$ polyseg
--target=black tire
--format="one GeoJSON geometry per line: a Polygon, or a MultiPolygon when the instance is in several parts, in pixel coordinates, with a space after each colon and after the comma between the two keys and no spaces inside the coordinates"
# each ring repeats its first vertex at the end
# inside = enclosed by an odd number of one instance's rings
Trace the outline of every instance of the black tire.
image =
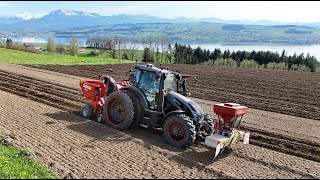
{"type": "Polygon", "coordinates": [[[100,114],[98,116],[97,114],[96,121],[99,123],[103,123],[104,119],[103,121],[103,116],[104,115],[100,114]]]}
{"type": "Polygon", "coordinates": [[[134,116],[133,121],[130,127],[131,128],[135,128],[140,126],[141,121],[143,117],[143,111],[140,99],[139,99],[135,93],[129,90],[125,92],[127,93],[127,94],[131,99],[133,103],[134,109],[134,116]]]}
{"type": "Polygon", "coordinates": [[[81,107],[80,114],[80,116],[88,119],[92,119],[91,118],[93,115],[93,108],[91,104],[90,103],[86,103],[85,105],[81,107]]]}
{"type": "Polygon", "coordinates": [[[184,114],[173,114],[168,116],[165,120],[165,122],[163,128],[163,133],[165,137],[165,138],[169,144],[180,148],[187,148],[192,144],[193,144],[196,138],[196,132],[195,127],[192,121],[189,117],[184,114]],[[180,130],[183,130],[182,134],[180,134],[180,130]],[[178,131],[178,135],[177,132],[174,131],[178,131]]]}
{"type": "Polygon", "coordinates": [[[204,124],[208,127],[204,127],[204,128],[206,132],[206,134],[211,135],[213,133],[214,129],[214,123],[211,117],[207,114],[205,114],[204,117],[204,124]]]}
{"type": "Polygon", "coordinates": [[[121,92],[112,92],[106,99],[106,100],[103,111],[103,120],[105,121],[107,125],[115,129],[120,130],[125,130],[129,128],[132,123],[134,115],[134,109],[132,101],[129,96],[125,93],[121,92]]]}

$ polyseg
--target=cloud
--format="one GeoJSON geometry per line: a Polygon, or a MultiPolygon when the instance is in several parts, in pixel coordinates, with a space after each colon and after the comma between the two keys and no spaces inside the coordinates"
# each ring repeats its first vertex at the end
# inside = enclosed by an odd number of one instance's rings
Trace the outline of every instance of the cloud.
{"type": "Polygon", "coordinates": [[[8,7],[9,6],[8,3],[4,2],[0,2],[0,7],[8,7]]]}

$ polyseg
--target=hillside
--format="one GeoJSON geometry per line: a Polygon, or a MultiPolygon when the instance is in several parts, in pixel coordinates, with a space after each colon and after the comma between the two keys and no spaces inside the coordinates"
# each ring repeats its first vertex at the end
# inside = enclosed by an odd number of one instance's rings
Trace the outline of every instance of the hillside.
{"type": "Polygon", "coordinates": [[[150,34],[155,35],[165,35],[170,38],[173,42],[198,43],[227,43],[244,44],[253,43],[292,44],[320,44],[320,29],[303,26],[296,26],[292,25],[288,26],[270,26],[248,25],[223,24],[211,23],[175,23],[177,24],[169,23],[142,23],[132,24],[127,24],[120,24],[100,26],[91,28],[79,28],[70,30],[52,31],[56,36],[70,36],[74,34],[79,36],[102,35],[106,35],[110,36],[115,35],[120,35],[128,38],[132,37],[141,38],[150,34]]]}
{"type": "Polygon", "coordinates": [[[294,23],[290,24],[268,21],[234,21],[228,20],[228,21],[216,18],[204,18],[200,19],[186,18],[181,18],[169,19],[145,15],[127,15],[123,14],[110,16],[104,16],[94,13],[70,10],[57,10],[37,19],[34,18],[26,20],[10,17],[0,17],[0,37],[4,38],[8,38],[20,36],[53,36],[68,37],[74,34],[80,37],[87,37],[91,35],[101,35],[106,36],[119,35],[124,36],[129,38],[134,36],[138,38],[151,34],[156,35],[163,34],[170,38],[173,42],[188,43],[211,43],[252,44],[296,44],[301,45],[320,44],[320,27],[317,23],[311,24],[294,23]]]}

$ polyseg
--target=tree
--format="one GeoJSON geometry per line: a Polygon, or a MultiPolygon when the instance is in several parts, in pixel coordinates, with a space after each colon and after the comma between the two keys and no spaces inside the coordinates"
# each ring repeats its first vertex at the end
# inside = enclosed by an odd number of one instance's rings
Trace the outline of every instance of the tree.
{"type": "Polygon", "coordinates": [[[145,39],[146,46],[145,44],[145,46],[149,48],[151,55],[151,57],[154,57],[154,53],[157,42],[156,44],[156,38],[151,34],[149,34],[145,39]]]}
{"type": "Polygon", "coordinates": [[[156,49],[156,62],[159,62],[160,60],[160,54],[158,46],[156,49]]]}
{"type": "Polygon", "coordinates": [[[74,36],[73,35],[70,41],[69,40],[70,47],[70,51],[71,55],[75,56],[79,55],[79,43],[76,37],[74,36]]]}
{"type": "Polygon", "coordinates": [[[229,49],[227,50],[225,50],[222,56],[223,59],[229,59],[230,58],[230,54],[231,54],[229,49]]]}
{"type": "Polygon", "coordinates": [[[10,49],[11,48],[13,47],[13,41],[11,39],[7,39],[6,42],[6,48],[10,49]]]}
{"type": "Polygon", "coordinates": [[[145,48],[144,51],[143,58],[143,62],[151,62],[151,53],[149,48],[145,48]]]}
{"type": "Polygon", "coordinates": [[[166,59],[167,63],[172,63],[172,48],[170,43],[169,42],[166,56],[166,59]]]}
{"type": "Polygon", "coordinates": [[[160,38],[161,50],[162,50],[161,57],[161,63],[162,63],[164,52],[167,52],[167,46],[169,42],[169,40],[166,36],[162,35],[160,38]]]}
{"type": "Polygon", "coordinates": [[[193,60],[192,64],[199,64],[197,63],[202,62],[204,61],[203,59],[204,55],[204,51],[202,50],[200,46],[199,46],[194,50],[193,55],[193,60]]]}
{"type": "Polygon", "coordinates": [[[114,39],[112,40],[111,41],[111,45],[110,49],[112,57],[114,60],[116,57],[117,47],[117,43],[118,43],[116,38],[116,40],[114,39]]]}
{"type": "Polygon", "coordinates": [[[47,46],[47,50],[48,52],[52,52],[55,51],[56,47],[55,43],[54,42],[53,38],[50,37],[48,40],[47,46]]]}
{"type": "Polygon", "coordinates": [[[33,46],[31,44],[23,43],[23,47],[24,46],[26,52],[28,52],[28,48],[31,48],[33,46]]]}
{"type": "Polygon", "coordinates": [[[122,57],[122,59],[124,59],[128,60],[129,58],[127,51],[124,51],[122,57]]]}
{"type": "Polygon", "coordinates": [[[121,48],[124,43],[124,39],[122,37],[116,36],[115,36],[113,40],[114,41],[114,45],[115,45],[118,51],[118,56],[119,54],[118,58],[121,59],[121,51],[120,53],[121,49],[121,48]]]}
{"type": "Polygon", "coordinates": [[[127,51],[128,49],[128,54],[131,60],[135,59],[134,58],[134,54],[135,55],[140,46],[139,47],[138,40],[135,38],[131,38],[133,39],[130,39],[128,47],[127,51]]]}
{"type": "MultiPolygon", "coordinates": [[[[221,57],[221,52],[220,48],[217,49],[216,47],[213,52],[211,54],[209,59],[216,60],[221,57]]],[[[227,51],[224,52],[226,58],[227,55],[227,51]]]]}
{"type": "Polygon", "coordinates": [[[64,46],[61,45],[57,45],[56,48],[57,52],[61,55],[63,51],[64,53],[65,49],[64,46]]]}

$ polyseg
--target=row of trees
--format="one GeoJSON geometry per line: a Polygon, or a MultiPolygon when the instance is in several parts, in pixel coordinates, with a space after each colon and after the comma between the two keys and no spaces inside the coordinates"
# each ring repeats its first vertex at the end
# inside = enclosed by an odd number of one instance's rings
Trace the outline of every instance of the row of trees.
{"type": "MultiPolygon", "coordinates": [[[[47,51],[50,53],[57,52],[61,55],[67,48],[65,46],[61,45],[56,45],[53,39],[53,38],[50,37],[48,40],[47,47],[47,51]]],[[[70,53],[72,56],[76,56],[79,55],[79,42],[75,36],[72,36],[70,40],[69,41],[69,47],[70,53]]]]}
{"type": "Polygon", "coordinates": [[[280,55],[278,52],[264,51],[254,51],[254,50],[250,52],[246,51],[234,51],[226,50],[223,52],[218,48],[216,48],[211,52],[205,49],[201,49],[201,46],[194,49],[189,46],[183,45],[176,43],[174,47],[174,55],[176,63],[189,64],[197,64],[207,62],[210,60],[214,63],[215,60],[220,59],[231,59],[236,61],[236,64],[239,68],[241,63],[244,60],[255,60],[259,65],[263,65],[265,68],[268,63],[272,62],[277,63],[285,63],[288,70],[293,69],[294,65],[304,65],[308,67],[312,72],[316,72],[316,68],[319,63],[316,58],[308,53],[306,56],[302,53],[298,55],[295,53],[289,57],[284,49],[280,55]]]}
{"type": "MultiPolygon", "coordinates": [[[[174,58],[174,63],[183,64],[200,64],[209,62],[213,65],[216,60],[222,59],[235,60],[236,66],[240,67],[241,63],[246,65],[246,62],[242,63],[245,60],[253,60],[261,67],[267,68],[271,66],[276,66],[280,63],[283,63],[288,70],[296,69],[296,66],[303,65],[310,69],[310,71],[315,72],[319,63],[315,57],[310,55],[309,53],[306,55],[302,53],[298,55],[295,53],[289,57],[284,49],[280,55],[278,52],[264,51],[236,51],[224,50],[223,52],[218,48],[216,48],[212,51],[198,47],[194,49],[189,45],[185,45],[176,43],[172,49],[170,41],[166,36],[158,36],[148,35],[139,40],[135,38],[130,39],[118,36],[108,37],[97,36],[88,38],[86,43],[88,47],[107,51],[111,54],[112,58],[127,59],[134,60],[140,46],[142,46],[144,50],[142,58],[144,62],[173,63],[172,54],[174,58]]],[[[57,45],[54,42],[53,38],[48,38],[47,49],[48,52],[57,52],[61,53],[69,48],[71,55],[75,56],[79,55],[79,42],[75,36],[72,36],[69,42],[69,46],[57,45]]],[[[12,49],[21,50],[29,52],[39,52],[32,44],[22,43],[24,44],[13,43],[11,39],[7,39],[5,43],[0,44],[0,47],[4,47],[12,49]]],[[[95,50],[90,53],[97,56],[98,54],[96,50],[95,50]]]]}
{"type": "Polygon", "coordinates": [[[118,57],[120,59],[129,59],[134,60],[138,49],[142,46],[144,50],[143,61],[148,62],[161,62],[165,61],[169,63],[172,61],[171,54],[172,49],[170,44],[170,40],[165,36],[158,36],[148,35],[139,40],[135,38],[126,38],[119,36],[107,37],[97,36],[89,37],[86,43],[87,47],[91,48],[95,48],[100,50],[104,50],[110,53],[110,54],[114,59],[118,57]]]}
{"type": "Polygon", "coordinates": [[[88,48],[94,48],[108,51],[111,55],[113,59],[115,59],[117,54],[119,59],[127,59],[130,57],[131,60],[133,60],[136,53],[140,46],[138,40],[134,38],[132,38],[129,40],[122,38],[124,37],[115,36],[113,37],[90,37],[88,38],[86,43],[88,48]],[[123,54],[121,56],[121,50],[123,50],[123,54]]]}
{"type": "Polygon", "coordinates": [[[8,39],[4,42],[0,42],[0,48],[14,49],[15,50],[28,52],[37,53],[40,51],[38,50],[37,50],[33,44],[27,43],[18,43],[14,42],[10,39],[8,39]]]}
{"type": "MultiPolygon", "coordinates": [[[[0,42],[0,47],[3,48],[12,49],[22,51],[35,53],[39,53],[41,48],[35,48],[37,47],[33,44],[29,43],[20,43],[14,42],[10,39],[6,39],[5,43],[0,42]]],[[[68,50],[66,49],[68,48],[63,45],[56,45],[52,37],[48,39],[47,48],[47,52],[51,53],[56,52],[60,53],[61,55],[64,51],[68,50]]],[[[69,44],[69,46],[70,54],[75,56],[79,54],[79,43],[76,37],[74,36],[70,39],[69,44]]]]}

